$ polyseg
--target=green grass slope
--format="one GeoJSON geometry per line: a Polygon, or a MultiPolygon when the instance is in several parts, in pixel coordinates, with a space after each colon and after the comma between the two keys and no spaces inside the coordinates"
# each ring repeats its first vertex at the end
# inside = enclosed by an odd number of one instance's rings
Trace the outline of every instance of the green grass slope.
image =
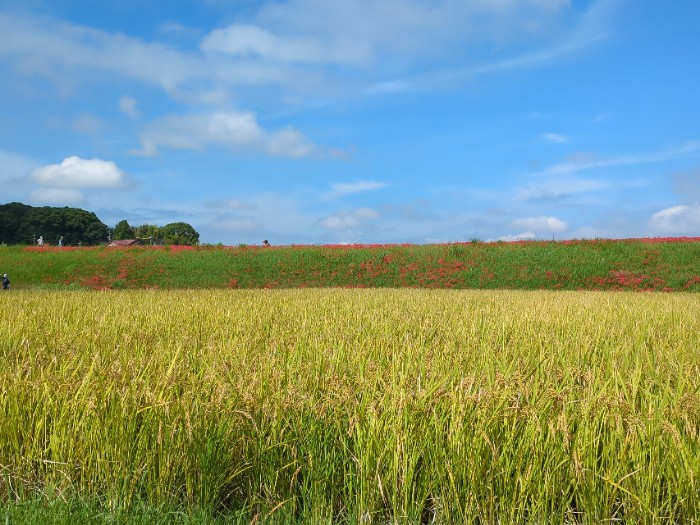
{"type": "Polygon", "coordinates": [[[13,289],[44,287],[51,288],[133,289],[144,288],[180,289],[192,288],[407,287],[473,289],[615,289],[661,291],[700,291],[700,238],[675,239],[603,240],[503,243],[468,243],[433,245],[290,246],[278,247],[160,247],[110,248],[0,247],[0,272],[10,274],[13,289]]]}

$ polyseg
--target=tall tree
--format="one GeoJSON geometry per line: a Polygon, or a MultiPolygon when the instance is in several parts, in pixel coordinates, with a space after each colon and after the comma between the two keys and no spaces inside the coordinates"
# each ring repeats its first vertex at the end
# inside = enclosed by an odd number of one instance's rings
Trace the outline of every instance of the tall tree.
{"type": "Polygon", "coordinates": [[[25,216],[32,208],[31,206],[16,202],[0,205],[0,243],[7,244],[20,244],[24,242],[18,235],[19,231],[25,216]]]}
{"type": "Polygon", "coordinates": [[[116,224],[116,225],[112,231],[112,239],[116,240],[135,239],[135,234],[134,229],[128,224],[127,220],[123,220],[116,224]]]}
{"type": "Polygon", "coordinates": [[[135,238],[142,239],[147,239],[147,238],[155,240],[160,239],[160,229],[157,225],[144,224],[134,227],[135,238]]]}
{"type": "Polygon", "coordinates": [[[199,234],[190,224],[182,222],[177,222],[166,225],[160,229],[160,235],[166,244],[185,245],[193,246],[198,244],[199,240],[199,234]]]}
{"type": "Polygon", "coordinates": [[[63,236],[65,244],[82,244],[87,245],[98,244],[106,241],[108,229],[106,225],[101,222],[94,213],[80,209],[66,207],[60,208],[48,207],[31,207],[24,215],[19,226],[16,231],[16,243],[33,244],[38,236],[43,236],[45,242],[49,244],[57,244],[59,239],[63,236]]]}

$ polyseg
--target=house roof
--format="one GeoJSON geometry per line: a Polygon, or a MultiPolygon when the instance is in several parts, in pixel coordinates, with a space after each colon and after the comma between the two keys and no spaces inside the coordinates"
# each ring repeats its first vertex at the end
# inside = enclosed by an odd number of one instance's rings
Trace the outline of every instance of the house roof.
{"type": "Polygon", "coordinates": [[[114,240],[109,243],[108,246],[115,247],[124,247],[138,245],[142,242],[138,239],[126,239],[124,240],[114,240]]]}

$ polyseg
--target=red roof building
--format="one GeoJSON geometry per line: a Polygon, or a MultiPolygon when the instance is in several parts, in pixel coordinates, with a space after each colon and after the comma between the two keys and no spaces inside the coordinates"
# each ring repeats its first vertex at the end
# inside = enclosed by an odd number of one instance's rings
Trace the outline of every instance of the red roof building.
{"type": "Polygon", "coordinates": [[[142,241],[139,239],[126,239],[124,240],[115,240],[111,241],[108,245],[110,247],[126,247],[142,245],[142,241]]]}

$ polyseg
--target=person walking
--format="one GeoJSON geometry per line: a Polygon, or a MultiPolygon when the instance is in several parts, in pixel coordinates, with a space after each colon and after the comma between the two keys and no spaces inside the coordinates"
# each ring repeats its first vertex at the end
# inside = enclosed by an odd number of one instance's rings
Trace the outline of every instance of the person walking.
{"type": "Polygon", "coordinates": [[[58,246],[61,247],[63,247],[64,243],[63,236],[61,236],[58,242],[58,246]]]}
{"type": "Polygon", "coordinates": [[[9,290],[10,288],[10,281],[7,273],[5,273],[2,278],[2,289],[5,290],[9,290]]]}

